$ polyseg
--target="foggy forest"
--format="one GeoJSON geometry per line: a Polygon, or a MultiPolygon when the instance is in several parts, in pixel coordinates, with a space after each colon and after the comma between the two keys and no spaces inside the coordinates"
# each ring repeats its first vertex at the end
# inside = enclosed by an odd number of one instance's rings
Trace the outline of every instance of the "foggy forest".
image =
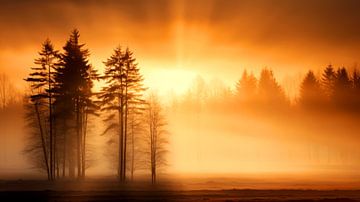
{"type": "Polygon", "coordinates": [[[26,2],[21,0],[0,2],[0,116],[0,201],[27,200],[31,198],[35,201],[316,201],[360,201],[360,135],[360,74],[359,57],[360,40],[358,0],[335,1],[230,0],[225,2],[217,0],[160,0],[154,4],[147,0],[95,1],[26,2]],[[12,14],[15,9],[20,15],[12,14]]]}
{"type": "MultiPolygon", "coordinates": [[[[135,172],[150,173],[152,182],[155,183],[157,170],[166,168],[169,138],[172,132],[167,125],[170,118],[173,124],[186,130],[221,130],[232,123],[223,122],[219,119],[237,122],[240,128],[249,134],[256,133],[261,136],[262,129],[254,125],[259,119],[270,125],[271,130],[277,131],[279,139],[295,138],[306,143],[307,148],[300,148],[304,153],[288,148],[283,154],[280,150],[274,161],[288,161],[296,155],[295,162],[304,169],[310,164],[317,164],[318,169],[326,165],[351,171],[358,166],[356,144],[341,144],[341,141],[354,139],[357,135],[350,132],[357,126],[360,98],[360,75],[357,68],[335,67],[328,65],[320,72],[316,73],[312,70],[308,70],[301,80],[296,98],[291,98],[285,94],[284,87],[279,84],[271,68],[264,67],[258,76],[246,69],[238,73],[239,78],[232,88],[217,80],[205,81],[200,75],[194,78],[192,86],[182,95],[177,96],[171,95],[168,102],[162,103],[156,94],[143,84],[144,79],[141,73],[141,65],[136,62],[135,54],[128,48],[116,47],[108,58],[104,60],[105,71],[101,74],[91,63],[88,50],[85,43],[81,43],[79,31],[75,29],[71,33],[62,50],[57,50],[49,38],[43,42],[28,76],[25,80],[28,85],[25,91],[18,91],[3,72],[1,78],[1,101],[2,119],[11,122],[18,122],[17,118],[25,120],[25,147],[22,152],[34,169],[46,175],[48,180],[55,180],[64,178],[83,179],[86,175],[86,170],[98,163],[92,156],[94,149],[93,135],[106,137],[104,157],[101,161],[108,161],[109,165],[120,181],[133,180],[135,172]],[[284,128],[295,131],[285,137],[278,131],[284,128]],[[94,88],[94,83],[102,82],[101,88],[94,88]],[[17,110],[21,117],[11,117],[17,110]],[[186,120],[182,125],[178,125],[179,120],[186,120]]],[[[260,140],[253,149],[243,147],[245,153],[266,159],[266,154],[259,150],[260,140]]],[[[215,134],[202,134],[201,139],[215,134]]],[[[283,170],[291,168],[284,165],[283,170]]],[[[216,138],[223,138],[219,133],[216,138]]]]}

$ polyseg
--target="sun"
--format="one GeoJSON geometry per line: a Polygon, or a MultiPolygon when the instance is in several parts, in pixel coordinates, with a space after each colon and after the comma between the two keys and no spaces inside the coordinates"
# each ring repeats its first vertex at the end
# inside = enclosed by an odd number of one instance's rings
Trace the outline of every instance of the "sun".
{"type": "Polygon", "coordinates": [[[195,72],[180,68],[172,68],[174,69],[168,68],[169,69],[163,68],[153,69],[150,71],[144,73],[144,79],[145,77],[144,83],[151,91],[155,91],[159,94],[165,97],[170,93],[178,95],[184,94],[188,90],[197,74],[195,72]]]}

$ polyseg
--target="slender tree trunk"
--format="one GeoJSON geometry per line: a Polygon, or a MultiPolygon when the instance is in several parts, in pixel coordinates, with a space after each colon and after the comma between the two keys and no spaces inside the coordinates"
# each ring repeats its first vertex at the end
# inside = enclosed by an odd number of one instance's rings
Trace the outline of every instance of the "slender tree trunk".
{"type": "MultiPolygon", "coordinates": [[[[48,87],[49,93],[48,91],[49,109],[49,125],[50,143],[50,167],[51,173],[50,171],[51,176],[51,180],[55,179],[54,178],[54,168],[55,170],[54,163],[54,150],[53,145],[54,147],[53,132],[53,121],[52,108],[52,104],[51,85],[51,67],[52,66],[48,65],[48,87]]],[[[47,56],[47,61],[49,60],[47,56]]]]}
{"type": "Polygon", "coordinates": [[[121,183],[122,182],[124,182],[123,174],[124,172],[123,166],[124,162],[124,152],[123,148],[124,142],[124,119],[123,121],[124,116],[123,112],[124,112],[123,91],[123,83],[122,74],[122,70],[120,67],[120,125],[120,134],[119,139],[120,137],[119,146],[119,151],[120,161],[119,166],[120,171],[119,175],[121,183]]]}
{"type": "Polygon", "coordinates": [[[67,142],[67,137],[66,139],[67,135],[66,124],[66,120],[64,117],[63,124],[63,132],[62,130],[63,134],[63,166],[62,164],[63,168],[62,171],[63,171],[62,175],[63,179],[66,175],[66,159],[67,157],[66,152],[67,146],[66,148],[67,142]]]}
{"type": "MultiPolygon", "coordinates": [[[[154,143],[153,148],[153,165],[154,163],[153,167],[154,171],[153,170],[154,174],[154,184],[156,184],[156,179],[157,159],[156,160],[157,154],[157,125],[156,120],[153,127],[153,138],[154,136],[153,145],[154,143]]],[[[153,118],[156,119],[156,117],[153,118]]]]}
{"type": "Polygon", "coordinates": [[[80,111],[79,102],[79,98],[77,98],[76,111],[76,125],[77,143],[77,173],[77,177],[80,178],[81,174],[81,156],[80,158],[81,152],[81,148],[80,125],[80,111]]]}
{"type": "Polygon", "coordinates": [[[119,162],[118,169],[119,179],[122,183],[123,179],[122,177],[123,175],[123,122],[122,107],[122,100],[120,97],[120,102],[119,117],[119,162]]]}
{"type": "Polygon", "coordinates": [[[127,145],[127,127],[128,111],[128,88],[126,83],[125,92],[125,112],[124,129],[124,157],[123,162],[124,160],[123,167],[123,176],[124,182],[126,179],[126,163],[127,145]]]}
{"type": "Polygon", "coordinates": [[[133,181],[134,171],[134,166],[135,152],[134,154],[135,150],[135,145],[134,130],[134,119],[132,116],[131,129],[131,143],[132,141],[131,146],[132,146],[131,149],[132,150],[131,153],[132,157],[131,155],[131,181],[133,181]]]}
{"type": "Polygon", "coordinates": [[[39,112],[38,105],[37,103],[34,104],[35,108],[35,111],[36,113],[39,126],[40,134],[41,136],[42,146],[46,168],[47,172],[48,180],[51,180],[50,173],[48,158],[47,153],[46,145],[43,131],[42,127],[41,120],[39,112]]]}
{"type": "Polygon", "coordinates": [[[150,109],[149,114],[149,118],[150,134],[150,155],[151,161],[150,159],[151,163],[151,176],[152,184],[154,184],[154,146],[153,129],[153,116],[151,108],[150,109]]]}
{"type": "Polygon", "coordinates": [[[82,178],[85,178],[86,162],[86,142],[87,128],[88,116],[86,112],[84,112],[84,117],[85,115],[84,119],[83,128],[83,141],[82,146],[83,144],[82,149],[82,178]]]}
{"type": "Polygon", "coordinates": [[[54,179],[58,179],[59,177],[59,167],[58,162],[59,164],[58,157],[58,148],[57,143],[58,145],[57,140],[58,142],[57,137],[56,131],[55,116],[53,119],[53,133],[54,145],[54,149],[53,147],[54,151],[54,179]],[[55,172],[56,170],[56,174],[55,172]]]}
{"type": "Polygon", "coordinates": [[[77,147],[73,144],[75,144],[75,137],[71,136],[68,137],[69,141],[68,140],[69,144],[69,148],[67,149],[68,151],[69,168],[69,177],[71,178],[75,178],[75,154],[76,156],[75,152],[77,151],[73,150],[77,147]]]}

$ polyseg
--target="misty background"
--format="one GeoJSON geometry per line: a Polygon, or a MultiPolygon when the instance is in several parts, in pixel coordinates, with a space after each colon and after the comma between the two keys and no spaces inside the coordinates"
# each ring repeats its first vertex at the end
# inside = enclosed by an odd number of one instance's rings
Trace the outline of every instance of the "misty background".
{"type": "MultiPolygon", "coordinates": [[[[223,100],[234,95],[236,82],[241,78],[244,69],[251,71],[258,77],[265,66],[271,68],[291,103],[295,103],[299,95],[301,81],[309,69],[313,70],[319,76],[328,64],[356,69],[358,60],[360,44],[360,14],[356,11],[360,4],[357,0],[333,1],[288,1],[282,0],[228,1],[212,0],[180,1],[160,0],[155,2],[148,0],[124,1],[65,1],[49,2],[33,1],[1,1],[0,12],[0,72],[6,74],[11,86],[9,92],[16,94],[10,103],[1,112],[0,173],[31,174],[35,172],[22,152],[26,143],[25,124],[23,125],[22,92],[27,87],[23,80],[29,72],[41,43],[49,36],[57,48],[61,48],[69,32],[76,26],[81,32],[81,39],[90,50],[90,63],[101,72],[104,67],[102,63],[111,53],[116,44],[133,48],[145,80],[145,85],[159,92],[165,105],[170,131],[169,173],[295,173],[325,172],[347,174],[357,172],[359,166],[358,137],[358,118],[341,114],[319,114],[308,116],[294,110],[289,113],[249,111],[223,100]],[[215,102],[215,107],[208,102],[215,102]]],[[[101,162],[89,169],[89,174],[107,174],[110,170],[109,165],[104,159],[105,138],[98,135],[95,129],[90,134],[97,144],[93,145],[97,162],[101,162]]],[[[98,129],[104,126],[100,122],[94,128],[98,129]]]]}

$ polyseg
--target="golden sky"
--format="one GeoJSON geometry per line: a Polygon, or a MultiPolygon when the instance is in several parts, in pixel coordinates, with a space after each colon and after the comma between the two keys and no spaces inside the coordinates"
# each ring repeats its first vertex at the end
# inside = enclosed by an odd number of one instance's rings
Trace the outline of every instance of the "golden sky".
{"type": "Polygon", "coordinates": [[[79,28],[82,41],[91,52],[91,63],[100,70],[104,67],[102,61],[109,57],[113,49],[119,44],[124,47],[128,46],[134,51],[146,79],[146,85],[165,91],[174,89],[180,92],[186,89],[195,76],[199,74],[206,78],[217,78],[232,86],[239,77],[244,68],[250,69],[256,74],[265,66],[272,68],[279,81],[288,85],[286,78],[297,77],[308,69],[319,69],[331,63],[337,66],[353,66],[358,62],[360,42],[360,14],[357,9],[360,5],[360,1],[354,0],[337,1],[333,0],[296,0],[292,1],[282,0],[165,0],[77,1],[46,1],[30,0],[26,1],[2,0],[0,4],[0,71],[6,72],[16,81],[23,83],[21,79],[25,77],[42,42],[48,37],[54,42],[56,48],[61,49],[72,29],[79,28]]]}

